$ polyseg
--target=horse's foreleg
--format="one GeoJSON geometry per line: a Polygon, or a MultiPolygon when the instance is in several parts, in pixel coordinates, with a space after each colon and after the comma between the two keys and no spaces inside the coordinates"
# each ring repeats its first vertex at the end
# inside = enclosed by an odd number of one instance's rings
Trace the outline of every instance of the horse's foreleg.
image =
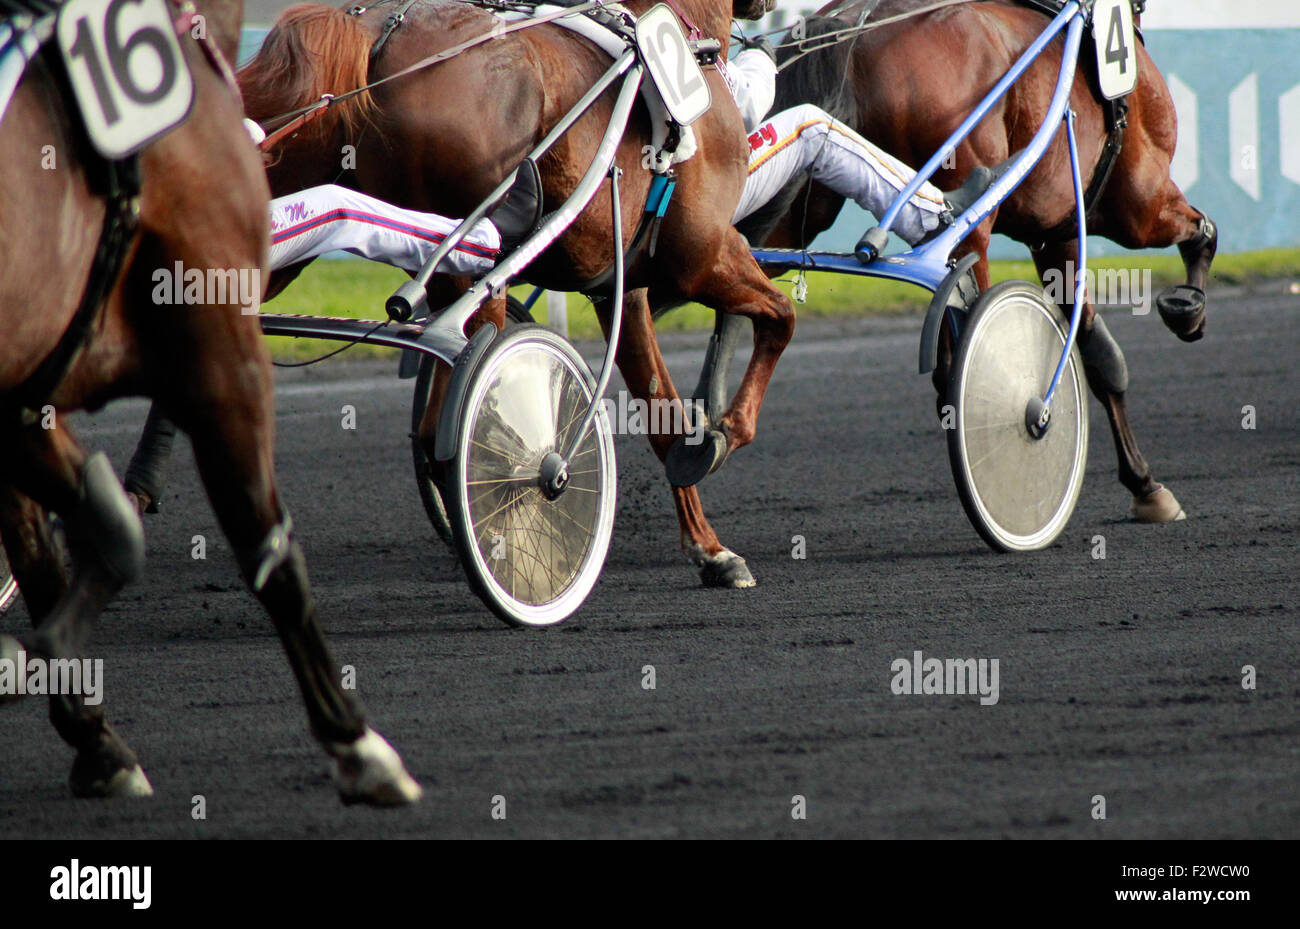
{"type": "Polygon", "coordinates": [[[691,445],[680,439],[674,443],[666,462],[670,479],[675,486],[691,486],[719,468],[732,451],[750,443],[756,434],[756,423],[766,391],[776,364],[794,332],[795,312],[790,300],[770,282],[757,266],[743,238],[732,229],[728,233],[716,263],[700,286],[691,295],[693,299],[716,310],[750,318],[754,329],[754,346],[745,374],[728,408],[717,423],[710,423],[703,442],[691,445]]]}
{"type": "Polygon", "coordinates": [[[1193,342],[1203,338],[1207,316],[1206,290],[1211,266],[1217,250],[1218,231],[1215,223],[1188,203],[1183,193],[1169,176],[1169,157],[1172,152],[1171,139],[1167,152],[1141,131],[1144,127],[1140,119],[1132,136],[1126,144],[1115,174],[1105,190],[1101,223],[1096,232],[1130,249],[1163,248],[1177,244],[1187,273],[1187,284],[1164,290],[1156,299],[1157,308],[1165,325],[1183,341],[1193,342]]]}
{"type": "MultiPolygon", "coordinates": [[[[64,429],[58,436],[31,433],[18,440],[19,450],[8,478],[59,500],[72,545],[76,575],[70,580],[44,508],[14,486],[0,481],[0,533],[36,630],[24,644],[0,635],[0,652],[30,651],[48,658],[81,659],[94,619],[119,588],[138,573],[143,557],[143,539],[135,516],[105,458],[96,456],[88,461],[64,429]],[[33,482],[33,466],[43,473],[33,482]]],[[[50,694],[50,719],[59,735],[77,751],[69,783],[77,797],[149,796],[153,791],[134,753],[108,724],[101,705],[87,706],[84,693],[50,694]]]]}
{"type": "MultiPolygon", "coordinates": [[[[1078,338],[1078,345],[1090,388],[1106,411],[1117,453],[1119,480],[1133,496],[1133,515],[1138,521],[1160,523],[1185,518],[1181,507],[1172,492],[1153,479],[1149,465],[1141,453],[1128,416],[1125,397],[1128,385],[1128,370],[1124,354],[1090,300],[1083,309],[1078,338]]],[[[1071,276],[1065,273],[1068,266],[1077,268],[1078,242],[1073,240],[1057,245],[1051,245],[1033,252],[1035,263],[1045,284],[1050,273],[1064,282],[1063,293],[1067,301],[1059,305],[1067,320],[1072,313],[1073,295],[1071,276]]]]}
{"type": "Polygon", "coordinates": [[[173,387],[172,413],[191,437],[197,466],[219,521],[232,546],[245,579],[272,618],[306,705],[312,733],[334,760],[334,777],[343,801],[387,805],[414,802],[421,790],[406,772],[396,752],[366,724],[359,699],[342,685],[341,668],[328,649],[309,587],[304,556],[292,533],[292,524],[279,499],[273,471],[273,417],[269,369],[251,360],[264,350],[256,333],[245,330],[243,346],[224,336],[232,333],[216,324],[194,341],[202,347],[202,354],[194,359],[194,372],[173,387]],[[239,378],[225,376],[232,358],[247,357],[239,378]]]}
{"type": "MultiPolygon", "coordinates": [[[[626,294],[616,363],[632,396],[649,404],[666,401],[673,407],[680,405],[681,401],[659,350],[646,290],[638,290],[626,294]]],[[[755,582],[743,558],[723,546],[706,518],[697,489],[693,486],[672,486],[672,493],[681,531],[681,545],[688,558],[698,567],[705,586],[731,588],[753,587],[755,582]]],[[[648,437],[655,454],[664,462],[677,439],[684,437],[666,430],[650,429],[648,437]]],[[[597,303],[598,318],[607,338],[610,330],[609,301],[597,303]]],[[[651,422],[677,422],[677,417],[651,417],[651,422]]],[[[688,423],[687,410],[683,407],[680,421],[685,428],[688,423]]],[[[701,424],[694,422],[694,428],[698,430],[701,424]]]]}

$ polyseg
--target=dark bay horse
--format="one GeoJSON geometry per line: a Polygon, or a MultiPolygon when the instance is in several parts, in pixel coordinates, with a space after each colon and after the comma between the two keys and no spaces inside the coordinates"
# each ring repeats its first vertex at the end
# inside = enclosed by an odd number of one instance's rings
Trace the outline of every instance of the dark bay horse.
{"type": "MultiPolygon", "coordinates": [[[[175,269],[265,272],[268,236],[268,192],[260,158],[243,131],[237,90],[217,71],[221,61],[198,36],[205,33],[233,55],[243,0],[202,1],[203,24],[181,5],[174,8],[181,51],[195,82],[195,102],[188,118],[139,154],[138,217],[123,228],[124,254],[101,275],[103,298],[87,302],[94,314],[81,345],[38,396],[31,377],[60,346],[87,288],[96,285],[96,241],[107,211],[99,177],[105,163],[91,148],[76,107],[68,97],[58,52],[49,43],[29,65],[0,125],[0,332],[0,533],[36,629],[22,640],[0,635],[0,657],[72,661],[84,655],[91,626],[106,603],[141,571],[145,547],[139,521],[103,455],[87,456],[63,416],[126,395],[151,395],[190,436],[206,490],[248,582],[271,615],[301,689],[313,732],[332,759],[343,800],[387,804],[413,801],[420,793],[393,750],[367,726],[359,702],[344,688],[319,626],[302,555],[279,497],[273,467],[273,406],[268,353],[255,317],[245,314],[239,294],[206,295],[187,307],[158,302],[155,273],[175,269]],[[67,576],[48,514],[62,517],[74,566],[67,576]]],[[[139,796],[153,792],[133,752],[109,725],[100,708],[66,693],[51,698],[51,720],[76,753],[70,785],[78,796],[139,796]]]]}
{"type": "MultiPolygon", "coordinates": [[[[784,69],[778,79],[776,109],[814,102],[910,165],[923,165],[1048,24],[1045,13],[1013,0],[988,0],[951,6],[863,32],[851,40],[803,56],[784,69]]],[[[1089,231],[1132,249],[1179,246],[1191,287],[1164,293],[1157,302],[1167,326],[1186,342],[1201,338],[1205,323],[1204,291],[1218,238],[1214,224],[1189,204],[1169,174],[1178,130],[1170,91],[1143,44],[1138,44],[1139,84],[1131,96],[1120,154],[1089,216],[1089,231]]],[[[994,231],[1029,245],[1043,281],[1078,261],[1078,242],[1069,224],[1075,205],[1068,151],[1062,131],[1037,167],[1010,197],[966,239],[958,253],[978,252],[976,274],[981,290],[989,286],[987,247],[994,231]]],[[[1091,390],[1106,409],[1118,455],[1120,480],[1133,496],[1133,514],[1143,522],[1168,522],[1184,515],[1172,493],[1155,480],[1137,445],[1124,401],[1128,378],[1124,356],[1090,302],[1085,307],[1079,342],[1091,390]]],[[[932,179],[944,190],[955,186],[978,165],[994,166],[1025,146],[1045,116],[1056,80],[1065,41],[1060,35],[957,150],[955,162],[932,179]]],[[[844,200],[822,187],[795,183],[742,228],[752,239],[776,246],[801,247],[832,223],[844,200]]],[[[1097,169],[1109,130],[1095,87],[1096,73],[1086,37],[1069,105],[1078,113],[1077,128],[1086,189],[1097,169]]],[[[833,4],[836,16],[809,19],[805,27],[809,38],[855,25],[864,3],[833,4]]],[[[883,0],[871,17],[880,20],[929,5],[931,0],[883,0]]],[[[942,400],[953,346],[944,344],[934,382],[942,400]]],[[[1069,317],[1073,287],[1067,287],[1062,311],[1069,317]]],[[[791,47],[781,53],[786,60],[799,53],[791,47]]]]}
{"type": "MultiPolygon", "coordinates": [[[[483,199],[610,66],[610,58],[590,42],[554,24],[545,24],[506,35],[342,103],[279,145],[267,172],[276,196],[324,182],[341,183],[405,207],[463,217],[483,199]]],[[[694,482],[719,465],[729,452],[753,440],[760,404],[777,359],[794,331],[791,302],[758,270],[746,243],[729,222],[744,183],[747,159],[744,126],[720,75],[706,67],[714,106],[693,126],[699,151],[677,167],[677,187],[652,258],[643,247],[627,265],[627,298],[617,362],[631,392],[640,399],[679,399],[655,340],[649,305],[691,300],[753,320],[755,352],[726,415],[710,425],[710,440],[690,448],[673,434],[650,437],[658,456],[696,476],[672,481],[684,548],[709,586],[744,587],[754,583],[743,559],[722,546],[705,517],[694,482]]],[[[249,117],[265,122],[330,94],[338,95],[386,77],[434,53],[489,31],[498,21],[486,10],[456,2],[421,2],[410,8],[375,57],[370,54],[394,6],[380,3],[357,16],[314,3],[294,6],[282,13],[259,53],[239,75],[249,117]]],[[[608,182],[567,233],[527,268],[527,281],[550,288],[595,293],[589,283],[613,262],[608,182]]],[[[562,203],[586,168],[609,119],[612,90],[539,162],[546,208],[562,203]]],[[[643,147],[650,139],[647,113],[639,108],[620,147],[623,241],[630,241],[646,200],[652,174],[643,167],[643,147]]],[[[677,7],[703,34],[727,44],[731,17],[754,18],[765,14],[770,0],[716,0],[679,0],[677,7]]],[[[421,434],[431,439],[439,404],[431,401],[421,434]]],[[[600,324],[609,335],[609,301],[595,295],[600,324]]],[[[650,0],[625,3],[635,13],[649,8],[650,0]]]]}

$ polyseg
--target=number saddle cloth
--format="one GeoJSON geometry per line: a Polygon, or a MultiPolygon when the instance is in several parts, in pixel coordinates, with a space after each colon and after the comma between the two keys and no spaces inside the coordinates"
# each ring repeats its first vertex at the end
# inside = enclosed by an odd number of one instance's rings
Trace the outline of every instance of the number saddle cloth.
{"type": "MultiPolygon", "coordinates": [[[[671,166],[688,160],[697,150],[696,138],[690,126],[682,126],[672,118],[658,88],[647,73],[647,79],[642,81],[640,93],[650,112],[652,131],[651,143],[656,153],[655,170],[661,174],[671,166]],[[677,139],[675,148],[669,148],[674,133],[677,139]]],[[[611,3],[585,14],[559,18],[549,23],[569,30],[589,40],[616,60],[630,44],[635,47],[635,15],[618,4],[611,3]]],[[[493,11],[496,18],[509,23],[561,10],[578,0],[569,0],[556,4],[539,3],[527,11],[520,9],[493,11]]],[[[492,3],[479,4],[491,9],[492,3]]]]}

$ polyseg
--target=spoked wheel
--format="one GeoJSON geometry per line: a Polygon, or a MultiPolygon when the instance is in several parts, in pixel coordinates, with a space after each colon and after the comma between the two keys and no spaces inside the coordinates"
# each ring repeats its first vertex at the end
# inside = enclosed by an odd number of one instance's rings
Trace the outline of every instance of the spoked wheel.
{"type": "Polygon", "coordinates": [[[949,458],[961,501],[973,525],[989,545],[999,551],[1031,551],[1049,546],[1062,531],[1074,510],[1084,477],[1088,439],[1088,411],[1081,366],[1076,348],[1071,354],[1052,401],[1050,421],[1039,438],[1031,434],[1031,407],[1041,400],[1049,386],[1067,339],[1055,306],[1048,303],[1040,287],[1013,280],[996,286],[981,296],[961,337],[950,381],[949,400],[956,410],[955,423],[948,436],[949,458]]]}
{"type": "MultiPolygon", "coordinates": [[[[415,383],[412,416],[411,434],[413,460],[418,490],[422,504],[437,535],[450,546],[454,544],[451,527],[442,497],[430,471],[428,459],[419,437],[420,426],[430,398],[436,367],[435,359],[426,356],[422,359],[415,383]]],[[[508,295],[506,325],[534,322],[531,314],[518,299],[508,295]]]]}
{"type": "Polygon", "coordinates": [[[17,584],[11,572],[6,553],[0,545],[0,614],[4,613],[16,599],[18,592],[17,584]]]}
{"type": "Polygon", "coordinates": [[[616,468],[609,422],[600,411],[568,464],[567,479],[555,480],[558,461],[576,436],[594,396],[595,382],[585,361],[565,339],[538,325],[521,325],[500,333],[478,364],[466,387],[454,457],[440,469],[443,494],[461,561],[472,586],[495,613],[510,624],[530,626],[552,625],[568,617],[582,604],[602,570],[613,525],[615,506],[616,468]]]}

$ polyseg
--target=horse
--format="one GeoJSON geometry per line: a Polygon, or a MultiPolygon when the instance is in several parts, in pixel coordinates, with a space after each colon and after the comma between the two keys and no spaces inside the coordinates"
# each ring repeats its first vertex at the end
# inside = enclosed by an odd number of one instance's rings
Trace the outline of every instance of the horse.
{"type": "MultiPolygon", "coordinates": [[[[246,313],[241,294],[220,289],[194,306],[174,306],[158,296],[158,271],[243,270],[258,280],[266,268],[269,194],[260,158],[244,132],[240,102],[227,65],[242,18],[242,0],[200,0],[198,14],[190,4],[171,4],[181,55],[194,83],[194,101],[187,119],[133,156],[110,161],[96,152],[67,89],[67,71],[51,42],[30,61],[0,125],[0,318],[0,514],[0,534],[35,628],[21,639],[0,635],[0,658],[72,661],[84,653],[95,618],[114,595],[143,569],[143,528],[104,455],[87,455],[63,417],[72,410],[97,408],[127,394],[152,397],[189,435],[207,493],[250,587],[271,616],[303,695],[312,732],[333,761],[335,779],[343,801],[394,805],[417,800],[420,790],[390,746],[367,725],[361,703],[344,688],[320,627],[302,556],[278,492],[273,464],[273,402],[269,357],[255,317],[246,313]],[[61,517],[73,565],[65,571],[49,514],[61,517]]],[[[50,696],[50,721],[76,753],[69,784],[77,797],[147,796],[153,791],[136,755],[96,707],[72,693],[50,696]]],[[[56,6],[47,0],[23,0],[28,12],[45,15],[56,6]]]]}
{"type": "MultiPolygon", "coordinates": [[[[276,145],[266,173],[276,196],[322,183],[339,183],[408,208],[462,217],[475,208],[611,65],[608,55],[569,30],[548,23],[513,32],[347,99],[276,145]]],[[[681,402],[655,340],[650,306],[693,300],[753,323],[754,350],[743,380],[725,413],[708,426],[707,441],[684,443],[682,435],[653,434],[650,444],[667,469],[685,550],[707,586],[748,587],[755,583],[744,559],[722,545],[706,518],[695,484],[755,436],[756,421],[773,368],[794,330],[794,307],[758,268],[745,241],[729,223],[746,177],[746,137],[739,114],[717,70],[705,67],[713,105],[691,128],[698,143],[695,155],[675,166],[677,184],[653,254],[641,244],[627,261],[621,340],[615,358],[630,391],[639,399],[681,402]]],[[[345,12],[318,4],[299,4],[284,11],[239,77],[248,115],[274,129],[276,118],[320,100],[323,94],[345,95],[501,25],[490,11],[459,2],[403,3],[391,22],[382,3],[345,12]]],[[[592,295],[606,338],[612,322],[608,288],[598,282],[613,263],[609,180],[566,233],[528,267],[523,277],[532,284],[592,295]]],[[[564,201],[589,163],[612,111],[612,90],[581,118],[539,163],[544,210],[564,201]]],[[[651,138],[648,114],[640,105],[618,150],[624,242],[631,242],[652,182],[642,151],[651,138]]],[[[769,10],[771,0],[674,0],[684,25],[728,45],[730,17],[759,18],[769,10]]],[[[419,432],[430,449],[440,405],[434,396],[419,432]]],[[[486,305],[478,317],[502,325],[505,304],[486,305]]],[[[638,14],[651,6],[650,0],[632,0],[623,6],[638,14]]]]}
{"type": "MultiPolygon", "coordinates": [[[[847,41],[805,53],[787,35],[780,57],[787,63],[778,79],[776,108],[815,102],[908,164],[923,165],[1042,31],[1050,15],[1041,2],[990,0],[949,6],[862,31],[847,41]]],[[[1117,159],[1103,153],[1115,139],[1097,91],[1090,43],[1086,42],[1068,104],[1075,112],[1085,187],[1098,192],[1088,212],[1088,230],[1133,250],[1178,245],[1187,272],[1187,286],[1164,292],[1156,302],[1164,323],[1184,342],[1202,338],[1206,320],[1204,291],[1217,246],[1217,226],[1188,202],[1169,174],[1178,128],[1170,90],[1143,44],[1138,43],[1138,85],[1127,101],[1127,121],[1117,159]]],[[[991,233],[1002,233],[1029,246],[1041,279],[1074,280],[1065,269],[1078,266],[1075,199],[1067,144],[1062,130],[1040,162],[1013,194],[972,232],[955,254],[977,253],[975,273],[981,291],[989,286],[987,251],[991,233]]],[[[1157,523],[1185,518],[1174,493],[1155,480],[1138,446],[1126,409],[1128,371],[1124,356],[1090,299],[1083,309],[1078,341],[1090,388],[1105,409],[1117,450],[1119,480],[1132,496],[1135,519],[1157,523]]],[[[946,190],[979,166],[994,167],[1024,146],[1043,121],[1056,83],[1065,38],[1059,35],[956,151],[933,180],[946,190]]],[[[779,247],[803,247],[832,223],[844,201],[820,185],[796,181],[742,227],[752,240],[779,247]]],[[[804,24],[805,45],[818,46],[817,37],[856,26],[870,0],[853,0],[827,6],[804,24]]],[[[946,326],[934,380],[941,409],[954,349],[946,326]]],[[[919,11],[929,0],[883,0],[873,14],[881,19],[919,11]]],[[[1069,319],[1075,293],[1067,286],[1059,309],[1069,319]]]]}

